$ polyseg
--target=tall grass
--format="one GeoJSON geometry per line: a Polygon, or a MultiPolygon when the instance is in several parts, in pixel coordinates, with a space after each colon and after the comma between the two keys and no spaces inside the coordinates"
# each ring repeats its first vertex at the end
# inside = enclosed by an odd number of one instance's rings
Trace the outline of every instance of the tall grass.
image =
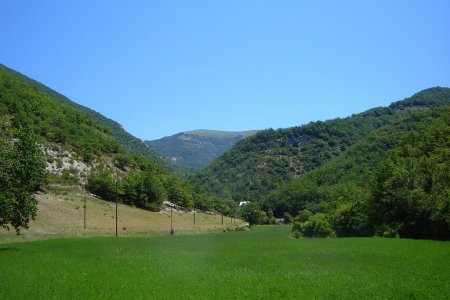
{"type": "Polygon", "coordinates": [[[419,298],[442,299],[450,296],[450,242],[373,238],[314,239],[289,240],[289,228],[284,226],[257,227],[253,232],[231,232],[184,236],[180,235],[145,238],[88,238],[60,239],[0,245],[0,299],[70,299],[74,298],[83,299],[139,298],[152,299],[226,299],[373,298],[419,298]]]}

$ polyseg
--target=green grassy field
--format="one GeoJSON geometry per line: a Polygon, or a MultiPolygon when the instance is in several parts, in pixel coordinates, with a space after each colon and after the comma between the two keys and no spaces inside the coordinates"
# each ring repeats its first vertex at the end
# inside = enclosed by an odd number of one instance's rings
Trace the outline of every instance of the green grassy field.
{"type": "Polygon", "coordinates": [[[228,232],[197,235],[170,235],[147,238],[111,238],[103,237],[56,239],[20,243],[0,244],[0,299],[70,299],[74,298],[117,299],[258,299],[345,298],[349,299],[366,298],[413,298],[448,299],[450,295],[450,242],[375,238],[289,239],[289,226],[268,226],[257,228],[250,232],[228,232]]]}

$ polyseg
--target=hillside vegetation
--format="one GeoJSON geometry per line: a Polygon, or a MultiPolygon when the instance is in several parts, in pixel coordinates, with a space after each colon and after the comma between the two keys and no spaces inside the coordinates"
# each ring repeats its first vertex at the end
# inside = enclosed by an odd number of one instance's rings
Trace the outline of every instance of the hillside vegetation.
{"type": "Polygon", "coordinates": [[[297,128],[264,131],[239,143],[196,177],[197,182],[223,196],[238,200],[250,200],[251,204],[242,209],[243,216],[250,224],[271,223],[275,217],[284,218],[287,223],[294,221],[293,230],[294,237],[307,236],[325,237],[330,236],[396,236],[417,238],[450,239],[450,88],[432,88],[421,92],[408,99],[396,102],[385,108],[379,108],[346,118],[313,123],[297,128]]]}
{"type": "MultiPolygon", "coordinates": [[[[369,236],[376,235],[450,240],[450,89],[438,87],[427,89],[401,101],[394,102],[388,107],[375,108],[346,118],[314,122],[298,127],[261,131],[237,142],[232,148],[188,181],[179,177],[149,158],[150,154],[140,153],[117,138],[117,127],[106,124],[108,119],[88,109],[80,107],[46,87],[0,65],[0,159],[2,188],[0,192],[0,227],[11,225],[19,232],[36,214],[36,203],[31,194],[47,184],[57,184],[82,186],[100,198],[158,212],[165,200],[186,208],[195,207],[204,210],[215,210],[227,215],[235,215],[237,201],[252,201],[240,209],[240,214],[250,225],[276,222],[276,218],[283,218],[286,223],[293,222],[293,236],[369,236]],[[44,166],[48,173],[45,178],[44,166]]],[[[201,146],[212,139],[232,139],[235,133],[211,132],[200,130],[175,137],[172,146],[179,140],[188,140],[192,147],[194,138],[201,146]]]]}
{"type": "Polygon", "coordinates": [[[229,149],[238,141],[243,138],[254,134],[258,131],[229,132],[225,131],[201,130],[184,132],[157,140],[145,141],[148,146],[153,149],[161,155],[170,160],[175,164],[191,170],[197,170],[205,167],[222,154],[229,149]]]}
{"type": "Polygon", "coordinates": [[[395,102],[388,107],[375,108],[362,113],[353,115],[347,118],[313,122],[303,126],[276,130],[270,129],[259,132],[255,135],[240,141],[231,149],[198,174],[192,178],[194,182],[222,197],[232,199],[236,201],[259,201],[269,192],[286,183],[311,171],[338,156],[359,140],[382,128],[399,120],[413,111],[450,103],[450,89],[437,87],[425,90],[413,96],[402,101],[395,102]]]}
{"type": "Polygon", "coordinates": [[[340,156],[297,179],[274,190],[263,199],[262,206],[267,210],[273,210],[276,216],[288,212],[295,216],[305,209],[319,214],[324,213],[324,219],[339,236],[362,236],[375,234],[384,235],[397,235],[408,237],[450,239],[450,106],[443,106],[413,113],[357,142],[340,156]]]}
{"type": "MultiPolygon", "coordinates": [[[[195,188],[188,182],[175,175],[148,158],[148,155],[138,155],[136,151],[129,150],[129,146],[125,147],[114,136],[111,128],[96,119],[108,120],[95,113],[73,104],[69,105],[67,100],[61,102],[62,96],[55,95],[51,90],[41,91],[45,88],[4,67],[0,65],[0,125],[10,131],[28,128],[32,131],[41,150],[45,157],[48,174],[47,183],[54,183],[70,185],[83,185],[91,192],[107,200],[115,200],[116,194],[121,202],[156,211],[165,200],[187,207],[197,206],[206,209],[214,208],[220,200],[210,200],[208,195],[195,188]]],[[[6,140],[6,145],[15,140],[5,136],[2,130],[2,140],[6,140]]]]}
{"type": "Polygon", "coordinates": [[[72,107],[90,117],[94,121],[107,129],[113,139],[127,151],[132,154],[145,156],[164,168],[181,175],[186,175],[185,171],[173,165],[156,152],[146,146],[143,142],[126,131],[118,122],[108,118],[97,112],[89,108],[75,102],[63,95],[43,84],[18,72],[0,64],[0,68],[29,85],[33,87],[38,91],[47,95],[53,100],[59,101],[72,107]]]}

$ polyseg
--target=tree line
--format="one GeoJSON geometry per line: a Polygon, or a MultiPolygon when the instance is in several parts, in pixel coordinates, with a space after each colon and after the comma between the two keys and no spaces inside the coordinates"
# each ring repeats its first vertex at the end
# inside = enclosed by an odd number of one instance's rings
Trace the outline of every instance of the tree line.
{"type": "Polygon", "coordinates": [[[419,238],[450,239],[450,105],[417,112],[381,130],[358,142],[339,157],[325,164],[321,167],[269,193],[259,204],[263,211],[271,211],[277,216],[292,215],[295,221],[294,230],[297,235],[314,236],[332,235],[341,236],[367,236],[374,235],[419,238]],[[310,230],[316,226],[318,230],[310,230]],[[306,219],[305,214],[311,216],[306,219]]]}
{"type": "Polygon", "coordinates": [[[418,109],[426,109],[430,107],[448,104],[450,97],[450,89],[437,87],[422,91],[404,100],[392,103],[389,107],[382,107],[371,109],[365,112],[347,117],[331,120],[314,122],[301,126],[283,129],[269,129],[261,131],[253,136],[238,141],[234,147],[190,179],[204,188],[225,199],[231,199],[237,202],[242,201],[258,201],[277,188],[294,179],[314,170],[329,161],[341,155],[356,142],[376,131],[403,118],[405,115],[418,109]]]}

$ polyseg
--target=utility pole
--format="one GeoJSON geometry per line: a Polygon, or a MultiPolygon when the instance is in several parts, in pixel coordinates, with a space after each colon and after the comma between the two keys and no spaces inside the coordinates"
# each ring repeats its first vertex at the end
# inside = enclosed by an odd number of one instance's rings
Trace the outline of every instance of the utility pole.
{"type": "Polygon", "coordinates": [[[221,220],[222,226],[224,221],[224,216],[222,212],[222,222],[221,220]]]}
{"type": "Polygon", "coordinates": [[[116,212],[116,229],[115,236],[118,237],[118,204],[117,185],[118,183],[116,178],[115,185],[115,196],[116,212]]]}
{"type": "Polygon", "coordinates": [[[87,207],[86,200],[86,195],[84,198],[84,208],[83,206],[84,210],[84,229],[86,229],[86,211],[87,207]]]}
{"type": "Polygon", "coordinates": [[[194,210],[194,228],[196,225],[196,216],[195,207],[194,210]]]}
{"type": "Polygon", "coordinates": [[[173,209],[171,206],[171,229],[170,233],[173,234],[173,209]]]}

